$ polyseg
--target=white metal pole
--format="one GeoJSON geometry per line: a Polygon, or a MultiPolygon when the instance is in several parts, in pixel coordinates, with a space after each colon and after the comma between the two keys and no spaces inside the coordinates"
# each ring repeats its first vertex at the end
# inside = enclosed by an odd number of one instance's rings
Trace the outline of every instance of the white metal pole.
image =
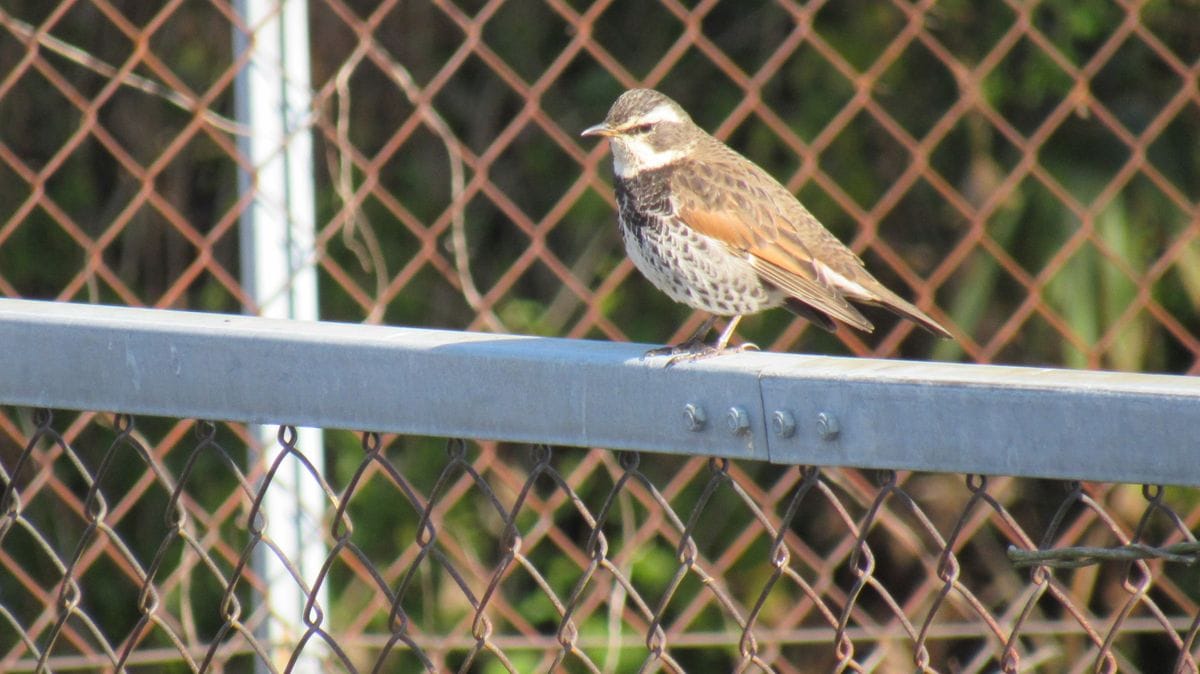
{"type": "MultiPolygon", "coordinates": [[[[250,60],[237,79],[235,94],[237,119],[249,132],[240,141],[241,150],[254,166],[253,173],[241,172],[239,190],[253,192],[254,200],[241,218],[241,280],[260,316],[309,320],[318,319],[317,284],[315,265],[315,213],[313,149],[310,130],[311,102],[308,14],[305,0],[238,0],[236,7],[252,35],[234,30],[235,50],[239,55],[250,49],[250,60]]],[[[321,531],[322,514],[326,506],[320,485],[291,457],[281,465],[264,498],[263,509],[268,521],[266,533],[304,578],[303,587],[268,546],[258,546],[258,568],[266,580],[268,617],[262,631],[278,669],[286,663],[304,630],[304,605],[326,553],[321,531]]],[[[324,465],[322,434],[318,428],[299,428],[296,447],[320,470],[324,465]]],[[[312,638],[294,668],[296,672],[320,672],[324,642],[312,638]]],[[[258,427],[263,465],[268,467],[281,450],[273,427],[258,427]]],[[[324,586],[318,596],[319,606],[326,609],[324,586]]]]}

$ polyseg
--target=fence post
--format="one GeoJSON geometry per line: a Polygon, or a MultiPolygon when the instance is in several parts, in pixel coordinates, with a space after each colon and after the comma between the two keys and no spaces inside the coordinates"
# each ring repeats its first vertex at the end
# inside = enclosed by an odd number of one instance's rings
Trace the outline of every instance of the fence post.
{"type": "MultiPolygon", "coordinates": [[[[315,261],[315,211],[308,40],[309,34],[307,7],[303,0],[240,0],[235,4],[250,34],[234,28],[234,45],[238,55],[250,50],[248,65],[238,74],[235,99],[237,118],[249,131],[240,141],[241,150],[253,165],[253,173],[242,171],[239,176],[240,193],[252,192],[254,200],[241,217],[241,281],[249,296],[250,310],[267,317],[317,320],[318,312],[315,261]]],[[[320,532],[325,501],[320,487],[295,458],[285,458],[271,483],[260,486],[268,489],[262,505],[268,524],[266,532],[286,559],[292,560],[305,586],[310,587],[327,553],[320,532]]],[[[278,668],[284,666],[305,629],[303,610],[309,595],[267,545],[258,545],[257,567],[265,579],[269,616],[261,630],[278,668]]],[[[294,445],[321,471],[325,462],[320,428],[300,428],[294,445]]],[[[320,673],[324,641],[311,639],[291,671],[320,673]]],[[[256,433],[263,448],[258,458],[266,469],[281,449],[272,429],[259,426],[256,433]]],[[[324,606],[324,586],[315,599],[324,606]]],[[[266,663],[258,663],[259,671],[267,671],[266,663]]]]}

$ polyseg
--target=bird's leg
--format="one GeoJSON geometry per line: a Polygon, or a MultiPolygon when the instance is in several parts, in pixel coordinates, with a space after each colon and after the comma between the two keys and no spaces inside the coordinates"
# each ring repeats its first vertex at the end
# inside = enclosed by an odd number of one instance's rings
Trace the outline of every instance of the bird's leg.
{"type": "Polygon", "coordinates": [[[665,355],[673,355],[694,353],[699,350],[710,348],[704,343],[704,339],[715,323],[717,316],[710,315],[688,338],[678,344],[652,349],[646,352],[645,357],[651,357],[665,355]]]}
{"type": "MultiPolygon", "coordinates": [[[[676,363],[703,359],[727,353],[736,353],[748,350],[758,350],[757,346],[751,343],[747,343],[734,347],[729,347],[728,344],[742,316],[738,315],[733,317],[723,331],[714,345],[708,345],[701,342],[696,343],[696,337],[702,337],[702,333],[695,336],[690,340],[665,352],[673,357],[667,362],[667,368],[676,363]]],[[[708,324],[715,322],[715,316],[708,324]]],[[[666,355],[661,353],[655,355],[666,355]]]]}
{"type": "Polygon", "coordinates": [[[715,348],[717,352],[723,352],[727,351],[740,352],[747,350],[758,350],[758,346],[752,343],[748,342],[731,349],[727,345],[742,317],[740,314],[731,319],[725,329],[723,330],[716,343],[715,348]]]}

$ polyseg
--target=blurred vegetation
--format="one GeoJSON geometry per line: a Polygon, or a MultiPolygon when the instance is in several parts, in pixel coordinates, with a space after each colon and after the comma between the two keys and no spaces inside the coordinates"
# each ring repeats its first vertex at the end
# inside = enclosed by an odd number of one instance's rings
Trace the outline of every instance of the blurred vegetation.
{"type": "MultiPolygon", "coordinates": [[[[916,292],[878,251],[883,245],[920,279],[936,277],[934,298],[966,341],[937,343],[917,331],[897,345],[880,346],[894,322],[872,313],[882,329],[864,343],[877,354],[919,357],[1175,372],[1195,371],[1200,312],[1200,252],[1196,205],[1200,198],[1200,107],[1192,100],[1163,112],[1179,94],[1197,87],[1176,69],[1200,58],[1200,10],[1193,0],[1154,0],[1139,11],[1149,42],[1135,33],[1108,45],[1125,18],[1121,8],[1101,0],[1041,2],[1028,11],[1037,35],[1005,36],[1019,18],[1007,4],[945,0],[924,16],[924,33],[896,50],[909,18],[890,2],[830,2],[812,15],[809,32],[754,92],[803,145],[792,144],[756,113],[726,122],[747,94],[698,47],[675,49],[684,25],[659,4],[617,0],[592,25],[592,39],[637,81],[647,78],[791,187],[833,232],[860,245],[873,272],[911,297],[916,292]],[[928,144],[928,170],[888,207],[878,205],[914,162],[896,132],[928,144]],[[978,101],[945,130],[938,123],[965,92],[958,80],[979,66],[978,101]],[[862,86],[899,127],[892,130],[865,111],[839,116],[862,86]],[[679,57],[666,72],[655,70],[669,53],[679,57]],[[1064,101],[1071,101],[1066,115],[1046,123],[1064,101]]],[[[18,295],[99,302],[137,302],[222,311],[239,310],[237,295],[211,273],[177,280],[201,254],[183,230],[213,233],[213,258],[236,279],[237,230],[227,222],[236,203],[236,163],[205,131],[173,147],[189,116],[141,92],[119,87],[51,53],[55,80],[34,68],[15,80],[0,100],[0,141],[33,173],[51,167],[43,187],[56,208],[23,208],[32,191],[26,177],[0,161],[0,276],[18,295]],[[128,292],[88,266],[81,235],[105,241],[98,255],[128,292]],[[88,116],[67,100],[63,86],[96,106],[99,132],[78,133],[88,116]],[[150,165],[175,151],[145,182],[132,167],[150,165]],[[140,198],[151,185],[163,203],[140,198]]],[[[474,191],[463,207],[472,276],[485,295],[532,246],[543,245],[587,287],[597,289],[623,259],[606,190],[591,185],[560,206],[579,180],[578,154],[593,148],[574,133],[601,118],[624,85],[584,49],[562,64],[562,74],[540,81],[574,39],[574,28],[544,3],[522,0],[500,4],[482,26],[482,41],[513,77],[538,86],[540,107],[568,145],[534,120],[519,121],[528,102],[476,52],[459,56],[465,33],[452,14],[429,3],[401,3],[380,21],[375,38],[420,86],[439,85],[432,102],[457,139],[484,162],[468,161],[466,180],[483,170],[499,196],[474,191]],[[533,237],[513,220],[515,210],[538,225],[533,237]],[[506,129],[512,142],[492,147],[506,129]]],[[[362,203],[359,223],[372,234],[386,268],[364,266],[356,255],[365,229],[330,238],[324,253],[368,296],[391,281],[422,249],[411,228],[435,227],[447,266],[416,265],[399,292],[384,298],[383,322],[450,327],[482,326],[457,287],[446,222],[451,195],[446,149],[423,125],[397,145],[393,137],[415,110],[389,74],[366,61],[350,77],[350,140],[366,161],[378,164],[377,185],[362,203]],[[400,204],[412,219],[401,221],[381,193],[400,204]]],[[[150,50],[193,92],[205,93],[231,64],[229,23],[210,5],[178,7],[150,38],[150,50]]],[[[544,263],[534,261],[495,302],[496,316],[513,332],[610,338],[585,318],[586,307],[544,263]]],[[[797,26],[788,10],[766,2],[720,3],[702,19],[703,36],[737,68],[753,76],[771,62],[797,26]]],[[[625,337],[642,341],[665,342],[689,314],[634,274],[595,302],[625,337]]],[[[54,23],[51,34],[113,65],[129,59],[133,45],[91,4],[79,4],[54,23]]],[[[357,35],[324,3],[312,3],[313,83],[318,90],[329,83],[357,43],[357,35]]],[[[835,353],[864,350],[810,328],[792,332],[786,311],[747,319],[743,336],[773,348],[835,353]]],[[[362,321],[370,310],[324,269],[321,286],[322,314],[329,319],[362,321]]],[[[320,171],[319,222],[340,228],[346,213],[328,172],[320,171]]],[[[49,15],[53,4],[10,0],[5,11],[35,26],[49,15]]],[[[318,123],[319,166],[332,154],[334,103],[318,123]]],[[[133,25],[146,25],[160,9],[152,3],[115,3],[133,25]]],[[[13,33],[0,33],[0,63],[18,65],[26,49],[13,33]]],[[[227,116],[232,109],[231,87],[223,88],[212,107],[227,116]]],[[[367,17],[376,4],[362,0],[345,6],[367,17]]],[[[459,19],[468,20],[484,4],[464,2],[459,19]]],[[[133,72],[161,81],[162,76],[142,63],[133,72]]],[[[356,169],[355,185],[370,178],[356,169]]]]}
{"type": "MultiPolygon", "coordinates": [[[[399,2],[379,23],[374,39],[422,85],[439,84],[431,104],[475,158],[467,164],[467,183],[482,169],[502,199],[477,191],[463,206],[474,281],[485,295],[533,245],[544,245],[589,289],[599,288],[624,259],[606,190],[589,184],[554,220],[544,220],[579,181],[579,157],[594,146],[575,134],[600,119],[626,85],[647,80],[682,103],[698,121],[788,184],[826,225],[847,242],[867,243],[862,254],[875,274],[907,296],[917,295],[879,249],[885,247],[920,279],[938,278],[933,299],[967,343],[937,342],[918,332],[885,349],[892,319],[871,313],[881,329],[861,347],[809,328],[796,332],[786,312],[770,312],[744,321],[743,337],[776,349],[1172,372],[1197,372],[1200,313],[1200,118],[1195,81],[1175,67],[1200,60],[1200,5],[1194,0],[1150,0],[1137,17],[1145,30],[1108,44],[1125,19],[1121,6],[1099,0],[1045,0],[1027,11],[1038,36],[1022,35],[993,55],[1019,17],[1008,4],[944,0],[925,15],[921,37],[891,51],[911,21],[895,4],[854,0],[825,3],[811,18],[810,31],[753,94],[801,141],[791,144],[759,113],[726,123],[748,94],[694,45],[663,73],[657,67],[684,33],[683,23],[659,3],[615,0],[591,28],[592,39],[633,78],[622,82],[585,49],[571,57],[534,103],[565,136],[567,147],[535,121],[522,122],[508,145],[492,148],[530,103],[476,53],[460,56],[466,34],[450,15],[475,16],[487,3],[461,0],[452,13],[427,2],[399,2]],[[928,170],[888,208],[877,208],[914,161],[894,131],[928,145],[928,170]],[[978,76],[978,100],[946,130],[938,122],[960,101],[962,76],[978,76]],[[863,111],[841,115],[863,93],[889,114],[895,130],[863,111]],[[538,225],[533,238],[513,221],[514,208],[538,225]],[[981,235],[986,243],[958,252],[962,240],[981,235]],[[1064,117],[1046,125],[1064,101],[1074,101],[1064,117]]],[[[0,33],[0,288],[24,297],[141,304],[237,312],[238,295],[210,271],[178,280],[203,253],[185,230],[209,237],[214,262],[237,278],[237,164],[207,130],[174,144],[192,119],[187,113],[42,51],[52,70],[30,69],[10,80],[29,50],[11,31],[0,33]],[[29,207],[32,180],[54,206],[29,207]]],[[[399,275],[422,248],[411,228],[445,227],[453,197],[446,150],[434,132],[421,126],[397,145],[393,135],[411,119],[415,108],[387,74],[367,60],[351,76],[350,140],[376,175],[354,170],[355,185],[375,182],[361,206],[362,224],[374,234],[387,269],[364,267],[350,245],[332,233],[324,250],[331,264],[369,294],[399,275]],[[405,223],[381,194],[401,205],[412,221],[405,223]]],[[[192,93],[205,94],[231,65],[229,20],[210,3],[184,3],[154,32],[148,48],[192,93]]],[[[575,29],[541,1],[515,0],[498,5],[480,30],[485,47],[527,84],[540,81],[575,37],[575,29]]],[[[753,75],[773,60],[796,27],[793,14],[772,1],[720,2],[702,20],[702,35],[738,69],[753,75]]],[[[512,332],[610,338],[584,320],[588,308],[541,262],[534,262],[496,302],[494,311],[512,332]]],[[[412,273],[381,315],[385,323],[465,328],[477,318],[450,274],[425,264],[412,273]]],[[[689,315],[634,273],[597,302],[599,311],[629,339],[664,343],[689,315]]],[[[395,558],[416,533],[413,513],[397,517],[396,490],[377,475],[358,490],[351,510],[358,540],[372,560],[395,558]]],[[[93,3],[75,3],[50,28],[51,35],[119,67],[136,47],[93,3]]],[[[358,35],[325,2],[312,2],[313,88],[323,90],[358,43],[358,35]]],[[[499,519],[475,500],[445,513],[445,530],[479,532],[467,544],[482,555],[495,555],[499,519]]],[[[412,439],[395,447],[389,456],[406,476],[430,489],[442,465],[439,441],[412,439]]],[[[460,625],[468,605],[436,603],[446,577],[433,569],[406,610],[441,627],[460,625]]],[[[320,312],[330,320],[362,321],[369,310],[323,265],[320,312]]],[[[674,569],[674,551],[664,543],[639,550],[629,569],[654,597],[674,569]]],[[[362,460],[356,437],[330,433],[331,481],[343,489],[362,460]]],[[[340,597],[332,620],[352,621],[368,600],[345,567],[330,577],[340,597]]],[[[346,208],[328,171],[319,171],[318,223],[337,229],[346,208]]],[[[566,597],[579,570],[547,549],[536,554],[550,583],[566,597]]],[[[57,7],[41,0],[2,0],[4,13],[39,26],[57,7]]],[[[733,518],[705,529],[701,546],[711,555],[745,523],[733,518]]],[[[145,26],[161,9],[159,3],[111,2],[133,26],[145,26]]],[[[318,167],[334,154],[333,104],[317,124],[318,167]]],[[[521,612],[541,627],[556,622],[554,607],[530,591],[521,612]]],[[[827,518],[811,517],[797,525],[804,540],[833,547],[827,518]]],[[[648,456],[642,470],[666,482],[682,462],[648,456]]],[[[612,485],[596,478],[577,488],[594,509],[612,485]]],[[[725,617],[705,611],[689,629],[729,629],[725,617]]],[[[882,573],[897,582],[908,574],[899,551],[882,573]]],[[[749,465],[751,479],[770,485],[778,468],[749,465]]],[[[232,115],[232,87],[216,95],[213,110],[232,115]]],[[[678,496],[680,513],[704,486],[699,478],[678,496]]],[[[378,3],[346,0],[340,4],[364,18],[378,3]]],[[[746,562],[746,588],[760,587],[762,567],[746,562]]],[[[681,657],[696,668],[724,666],[691,652],[681,657]]],[[[579,627],[584,634],[607,631],[602,615],[579,627]]],[[[160,71],[139,62],[133,72],[163,82],[160,71]]],[[[562,527],[579,527],[579,519],[562,510],[562,527]]],[[[986,561],[992,552],[982,540],[973,554],[986,561]]],[[[766,555],[761,545],[744,556],[756,563],[766,555]]],[[[438,249],[453,264],[443,228],[438,249]]],[[[555,467],[568,474],[578,453],[555,467]]],[[[637,666],[636,648],[620,668],[637,666]]],[[[647,515],[630,503],[633,520],[647,515]]]]}

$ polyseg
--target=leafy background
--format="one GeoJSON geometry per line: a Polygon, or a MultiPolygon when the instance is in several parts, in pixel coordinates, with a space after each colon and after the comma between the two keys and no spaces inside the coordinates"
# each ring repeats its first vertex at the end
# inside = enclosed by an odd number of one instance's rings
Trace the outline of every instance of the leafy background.
{"type": "MultiPolygon", "coordinates": [[[[779,310],[746,319],[740,335],[772,350],[1195,374],[1200,366],[1200,11],[1195,0],[991,2],[634,2],[502,1],[384,2],[316,0],[310,3],[317,156],[320,308],[323,319],[662,343],[688,333],[703,318],[671,302],[632,271],[615,232],[608,152],[576,134],[598,120],[625,87],[653,85],[680,101],[698,122],[780,178],[888,284],[932,310],[958,337],[944,343],[875,312],[876,334],[823,333],[779,310]],[[453,184],[456,161],[463,167],[463,190],[453,184]],[[454,255],[456,229],[467,255],[454,255]]],[[[0,295],[238,313],[246,301],[238,283],[239,158],[232,134],[46,45],[34,51],[20,25],[34,26],[96,60],[157,82],[228,118],[233,110],[232,12],[226,3],[2,1],[0,40],[0,295]]],[[[352,501],[359,543],[383,567],[416,532],[417,512],[395,513],[396,486],[376,471],[352,501]]],[[[445,527],[487,564],[496,562],[498,516],[464,495],[444,510],[445,527]]],[[[388,437],[389,458],[427,495],[446,465],[439,440],[388,437]]],[[[708,478],[704,462],[647,456],[643,468],[656,484],[678,483],[672,506],[686,514],[708,478]]],[[[473,464],[511,500],[532,465],[520,450],[484,443],[471,449],[473,464]]],[[[470,611],[436,570],[408,608],[431,628],[459,625],[470,611]]],[[[620,469],[613,459],[563,451],[556,459],[588,503],[601,503],[620,469]]],[[[334,619],[379,630],[387,621],[348,565],[336,571],[334,619]]],[[[1062,496],[1057,484],[1008,482],[1002,497],[1034,531],[1062,496]]],[[[164,494],[144,488],[123,529],[146,559],[154,554],[164,494]]],[[[966,497],[952,476],[903,478],[947,527],[966,497]]],[[[179,421],[140,420],[145,440],[177,474],[188,456],[179,421]]],[[[661,540],[629,558],[653,597],[674,570],[673,546],[661,540]]],[[[235,477],[215,472],[187,490],[197,509],[224,513],[239,497],[235,477]]],[[[330,432],[330,480],[343,489],[363,461],[358,437],[330,432]]],[[[116,436],[104,419],[79,416],[69,437],[96,464],[116,436]]],[[[775,495],[777,513],[796,475],[748,463],[737,478],[775,495]]],[[[832,514],[813,515],[796,532],[825,552],[836,548],[846,528],[832,514]]],[[[580,571],[550,546],[530,553],[559,592],[568,593],[580,571]]],[[[856,516],[870,504],[869,481],[849,470],[829,473],[856,516]]],[[[506,589],[535,625],[556,621],[551,604],[523,586],[506,589]]],[[[117,607],[133,588],[102,584],[90,600],[121,626],[133,619],[117,607]]],[[[726,569],[729,578],[760,580],[766,548],[761,539],[726,569]]],[[[9,410],[2,456],[11,469],[25,442],[29,421],[9,410]]],[[[902,587],[921,571],[910,550],[894,550],[885,579],[902,587]]],[[[714,557],[747,520],[733,517],[705,531],[704,552],[714,557]]],[[[111,490],[130,490],[141,467],[137,453],[123,450],[111,490]]],[[[1096,497],[1128,521],[1137,521],[1127,493],[1115,486],[1096,497]]],[[[243,429],[222,427],[228,454],[242,463],[252,442],[243,429]]],[[[10,537],[5,551],[24,568],[38,568],[36,547],[10,537]]],[[[1162,644],[1141,640],[1126,651],[1152,671],[1162,644]]],[[[47,516],[39,526],[71,541],[84,526],[47,516]]],[[[987,576],[993,534],[975,542],[976,573],[987,576]]],[[[693,667],[724,667],[729,661],[700,650],[681,656],[693,667]]],[[[557,527],[578,533],[580,521],[566,508],[551,511],[557,527]]],[[[694,629],[729,629],[712,610],[692,619],[694,629]]],[[[85,493],[86,481],[59,466],[65,492],[85,493]]],[[[619,659],[622,669],[639,663],[645,652],[630,648],[619,659]]],[[[1003,582],[982,581],[996,601],[1010,593],[1003,582]]],[[[202,633],[214,634],[220,622],[199,610],[202,633]]],[[[1088,576],[1077,583],[1084,596],[1106,579],[1088,576]]],[[[717,511],[737,510],[737,499],[723,491],[717,511]]],[[[199,606],[220,598],[211,589],[192,594],[199,606]]],[[[631,502],[629,516],[641,522],[654,514],[631,502]]],[[[1195,573],[1179,581],[1195,602],[1195,573]]],[[[600,612],[584,630],[608,629],[600,612]]]]}

